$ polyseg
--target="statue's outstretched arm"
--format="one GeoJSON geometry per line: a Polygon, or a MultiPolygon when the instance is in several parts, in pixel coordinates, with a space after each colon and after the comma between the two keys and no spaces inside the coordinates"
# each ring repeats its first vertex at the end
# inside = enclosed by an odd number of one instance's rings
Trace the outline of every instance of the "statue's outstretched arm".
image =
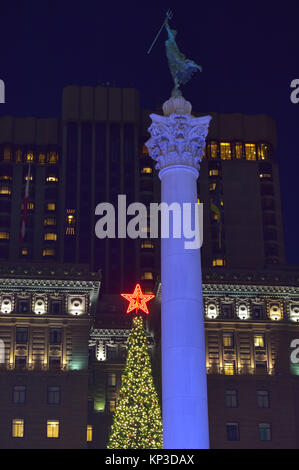
{"type": "Polygon", "coordinates": [[[167,31],[170,38],[173,38],[173,34],[169,25],[168,18],[166,18],[165,22],[165,26],[167,31]]]}

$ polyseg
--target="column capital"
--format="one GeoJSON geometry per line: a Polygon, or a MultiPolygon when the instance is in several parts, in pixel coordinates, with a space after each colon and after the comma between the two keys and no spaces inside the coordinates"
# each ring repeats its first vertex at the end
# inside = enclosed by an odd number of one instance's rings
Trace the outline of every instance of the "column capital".
{"type": "Polygon", "coordinates": [[[148,130],[151,137],[145,144],[149,150],[149,154],[156,162],[156,168],[159,170],[174,165],[185,165],[199,169],[211,116],[195,117],[191,115],[191,104],[182,97],[174,97],[164,103],[163,108],[164,116],[155,114],[151,114],[152,123],[148,130]]]}

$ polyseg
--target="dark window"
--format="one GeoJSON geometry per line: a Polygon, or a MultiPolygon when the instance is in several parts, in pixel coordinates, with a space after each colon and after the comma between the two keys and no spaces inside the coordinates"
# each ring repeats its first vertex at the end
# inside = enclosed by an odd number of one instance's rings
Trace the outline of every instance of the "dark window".
{"type": "Polygon", "coordinates": [[[262,305],[257,305],[252,307],[252,313],[253,319],[262,319],[263,317],[263,309],[262,305]]]}
{"type": "Polygon", "coordinates": [[[110,360],[115,360],[117,357],[117,351],[116,347],[112,347],[108,346],[107,349],[107,359],[110,360]]]}
{"type": "Polygon", "coordinates": [[[60,369],[61,364],[61,360],[60,358],[56,358],[50,357],[49,362],[49,367],[52,369],[60,369]]]}
{"type": "Polygon", "coordinates": [[[237,391],[235,390],[226,390],[225,393],[225,406],[228,408],[237,408],[237,391]]]}
{"type": "Polygon", "coordinates": [[[62,305],[61,301],[56,301],[56,300],[51,302],[51,313],[54,314],[60,314],[62,310],[62,305]]]}
{"type": "Polygon", "coordinates": [[[271,434],[271,425],[268,423],[262,423],[258,425],[259,429],[259,436],[261,441],[271,441],[272,437],[271,434]]]}
{"type": "Polygon", "coordinates": [[[222,304],[221,307],[221,313],[223,318],[230,319],[233,317],[232,305],[230,304],[222,304]]]}
{"type": "Polygon", "coordinates": [[[94,408],[94,400],[93,398],[89,398],[88,401],[88,412],[93,412],[94,408]]]}
{"type": "Polygon", "coordinates": [[[28,328],[26,327],[17,327],[16,330],[16,343],[27,343],[28,341],[28,328]]]}
{"type": "Polygon", "coordinates": [[[238,441],[240,440],[239,425],[238,423],[227,423],[226,426],[227,440],[230,441],[238,441]]]}
{"type": "Polygon", "coordinates": [[[257,396],[257,404],[258,408],[268,408],[270,407],[269,400],[269,391],[265,390],[257,390],[256,394],[257,396]]]}
{"type": "Polygon", "coordinates": [[[18,404],[24,404],[26,399],[26,387],[24,386],[14,386],[13,393],[13,403],[18,404]]]}
{"type": "Polygon", "coordinates": [[[24,369],[26,368],[27,360],[26,356],[17,356],[15,360],[15,365],[16,369],[24,369]]]}
{"type": "Polygon", "coordinates": [[[62,331],[61,328],[51,328],[50,331],[50,344],[61,344],[62,335],[62,331]]]}
{"type": "Polygon", "coordinates": [[[19,313],[29,313],[30,305],[29,300],[20,300],[18,304],[18,309],[19,313]]]}
{"type": "Polygon", "coordinates": [[[51,386],[52,387],[48,387],[47,400],[49,405],[50,404],[60,404],[60,388],[51,386]]]}

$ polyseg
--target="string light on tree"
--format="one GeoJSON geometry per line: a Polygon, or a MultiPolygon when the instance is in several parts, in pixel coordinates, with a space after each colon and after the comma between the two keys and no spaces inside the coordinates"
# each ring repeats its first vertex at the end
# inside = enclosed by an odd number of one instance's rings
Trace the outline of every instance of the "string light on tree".
{"type": "Polygon", "coordinates": [[[149,315],[149,313],[146,303],[154,297],[154,295],[144,295],[139,284],[137,284],[132,294],[120,294],[130,302],[126,313],[135,311],[132,328],[128,340],[128,353],[117,405],[115,412],[108,445],[108,449],[158,449],[162,448],[162,421],[158,398],[155,388],[152,375],[150,357],[149,357],[147,340],[143,326],[143,319],[141,314],[137,315],[140,310],[149,315]]]}

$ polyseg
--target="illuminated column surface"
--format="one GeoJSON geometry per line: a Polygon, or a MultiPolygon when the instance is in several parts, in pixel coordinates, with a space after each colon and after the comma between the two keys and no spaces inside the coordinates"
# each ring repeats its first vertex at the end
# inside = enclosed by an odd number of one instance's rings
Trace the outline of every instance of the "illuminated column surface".
{"type": "MultiPolygon", "coordinates": [[[[161,286],[162,376],[163,448],[168,449],[192,449],[209,448],[209,437],[205,348],[200,249],[186,249],[183,235],[179,238],[161,238],[161,286]]],[[[180,96],[166,101],[163,106],[164,116],[151,114],[152,123],[149,129],[151,137],[146,144],[150,155],[157,163],[162,190],[161,202],[169,204],[178,203],[183,207],[183,203],[192,203],[192,208],[197,202],[197,182],[199,166],[211,116],[195,117],[191,115],[191,104],[180,96]]]]}

